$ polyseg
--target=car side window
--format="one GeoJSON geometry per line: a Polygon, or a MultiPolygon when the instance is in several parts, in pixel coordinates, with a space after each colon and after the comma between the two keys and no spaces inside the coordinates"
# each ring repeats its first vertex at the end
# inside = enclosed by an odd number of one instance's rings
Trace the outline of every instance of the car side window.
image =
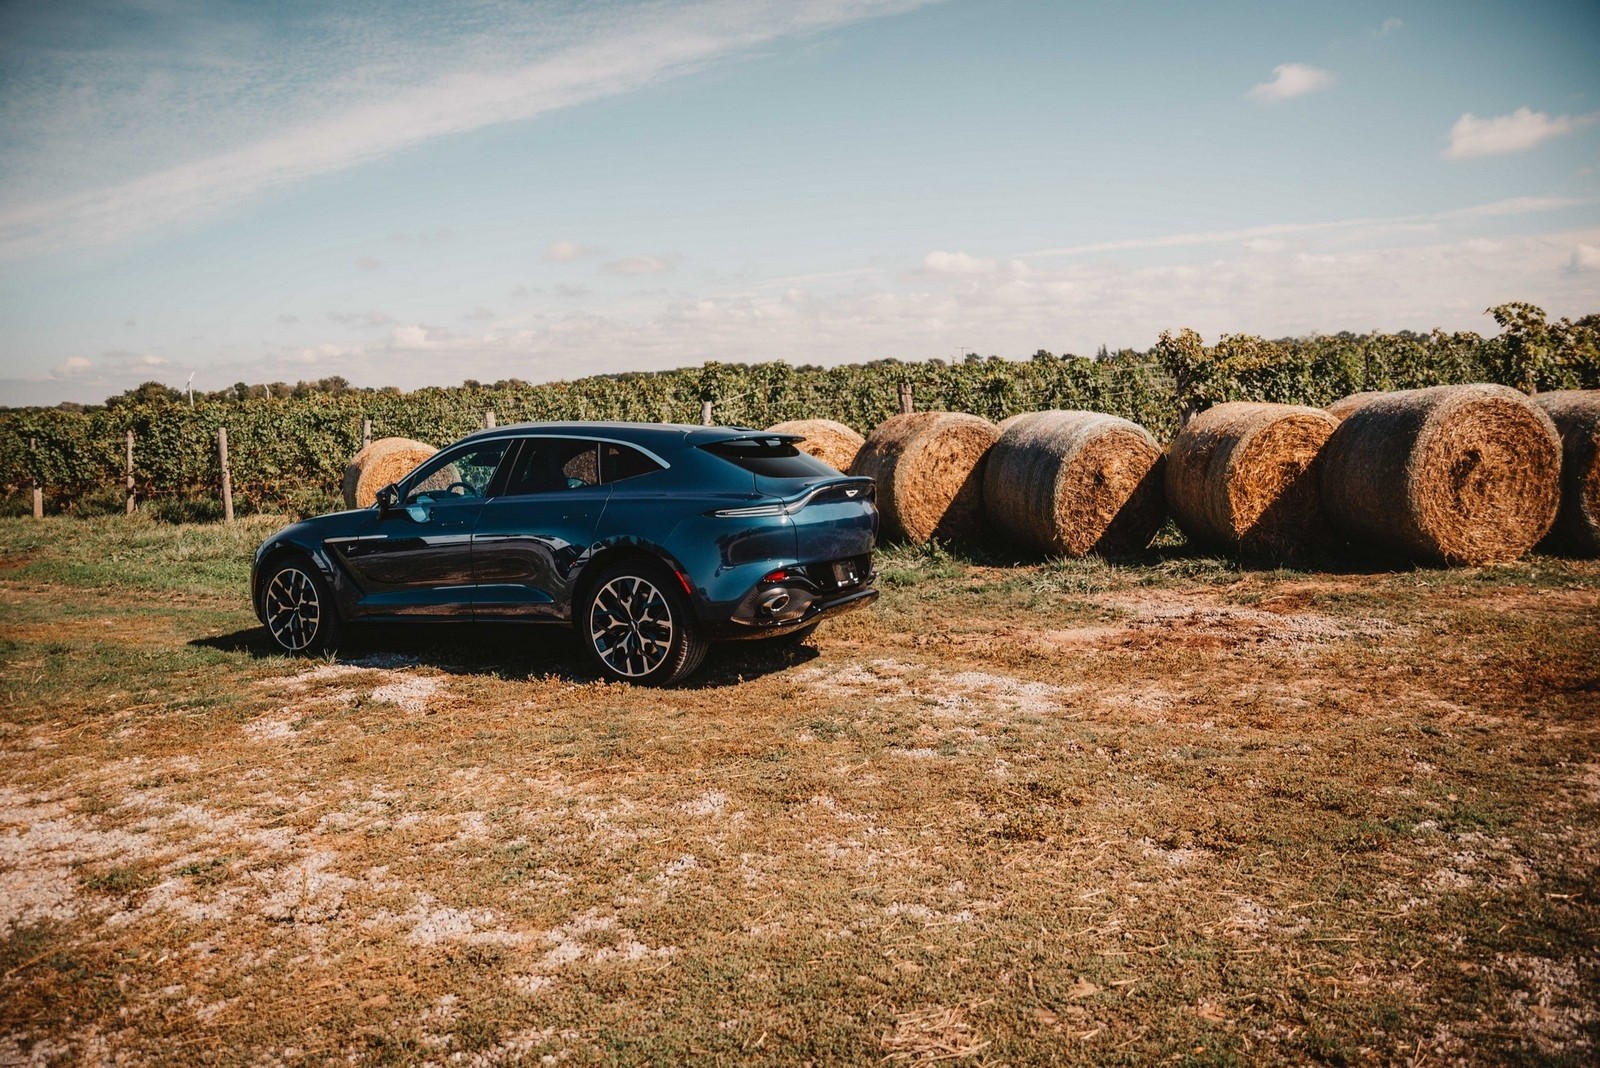
{"type": "Polygon", "coordinates": [[[507,496],[545,493],[597,485],[600,481],[599,457],[597,443],[578,439],[550,438],[528,438],[523,441],[522,448],[510,472],[504,492],[507,496]]]}
{"type": "Polygon", "coordinates": [[[601,474],[604,481],[608,484],[650,473],[662,469],[662,465],[638,450],[625,445],[614,443],[604,443],[602,454],[601,474]]]}
{"type": "Polygon", "coordinates": [[[507,450],[509,442],[502,439],[439,454],[428,461],[412,479],[405,500],[405,504],[425,504],[484,497],[487,493],[496,471],[507,450]]]}

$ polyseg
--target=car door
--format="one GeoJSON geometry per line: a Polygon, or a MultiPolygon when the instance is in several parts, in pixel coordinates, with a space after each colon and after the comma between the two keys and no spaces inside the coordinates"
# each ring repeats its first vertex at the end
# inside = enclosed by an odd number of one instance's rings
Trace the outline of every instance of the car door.
{"type": "Polygon", "coordinates": [[[475,616],[484,619],[564,619],[570,614],[570,580],[575,564],[587,553],[611,490],[601,477],[601,442],[569,436],[530,436],[521,438],[498,496],[482,507],[473,537],[473,564],[476,581],[475,616]]]}
{"type": "Polygon", "coordinates": [[[335,547],[363,590],[357,613],[362,617],[380,619],[384,617],[462,619],[471,617],[475,583],[472,560],[472,536],[480,514],[497,486],[496,479],[512,441],[505,439],[464,443],[438,453],[401,484],[397,505],[380,509],[363,535],[335,547]]]}

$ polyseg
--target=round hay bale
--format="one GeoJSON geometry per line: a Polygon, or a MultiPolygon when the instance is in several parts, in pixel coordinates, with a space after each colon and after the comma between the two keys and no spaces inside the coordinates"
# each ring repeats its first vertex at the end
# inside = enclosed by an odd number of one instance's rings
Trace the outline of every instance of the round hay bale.
{"type": "Polygon", "coordinates": [[[1080,558],[1092,551],[1116,555],[1147,548],[1165,519],[1159,445],[1144,427],[1115,416],[1085,411],[1046,411],[1013,416],[1000,424],[1001,434],[985,460],[984,507],[990,526],[1042,553],[1080,558]]]}
{"type": "Polygon", "coordinates": [[[848,471],[865,438],[847,425],[826,419],[783,421],[768,428],[771,432],[801,435],[805,440],[797,444],[801,450],[842,472],[848,471]]]}
{"type": "Polygon", "coordinates": [[[1007,417],[996,424],[997,430],[1002,436],[1009,427],[1024,418],[1037,413],[1033,412],[1022,412],[1007,417]]]}
{"type": "Polygon", "coordinates": [[[1384,391],[1364,391],[1355,393],[1340,399],[1327,406],[1325,410],[1337,420],[1341,421],[1366,402],[1386,395],[1384,391]]]}
{"type": "Polygon", "coordinates": [[[1174,519],[1193,541],[1249,556],[1279,558],[1301,556],[1331,541],[1317,486],[1318,453],[1338,423],[1326,411],[1297,405],[1237,402],[1220,404],[1194,417],[1179,433],[1168,450],[1164,482],[1167,505],[1174,519]]]}
{"type": "Polygon", "coordinates": [[[1549,417],[1521,393],[1501,385],[1477,384],[1432,387],[1391,393],[1361,405],[1344,420],[1325,446],[1321,482],[1324,506],[1333,523],[1357,543],[1381,545],[1414,558],[1453,564],[1477,565],[1516,560],[1546,535],[1555,519],[1560,496],[1561,441],[1549,417]]]}
{"type": "Polygon", "coordinates": [[[1600,390],[1571,390],[1537,394],[1530,399],[1551,418],[1562,442],[1561,504],[1548,540],[1552,545],[1591,555],[1600,553],[1600,390]]]}
{"type": "Polygon", "coordinates": [[[379,489],[404,477],[437,451],[434,447],[411,439],[392,437],[375,440],[360,450],[347,465],[343,481],[343,495],[348,508],[368,508],[374,503],[379,489]]]}
{"type": "Polygon", "coordinates": [[[968,542],[980,540],[984,532],[982,485],[984,458],[999,434],[989,421],[967,413],[923,412],[894,416],[873,430],[859,451],[849,473],[874,477],[878,487],[877,498],[884,536],[922,543],[934,538],[968,542]]]}

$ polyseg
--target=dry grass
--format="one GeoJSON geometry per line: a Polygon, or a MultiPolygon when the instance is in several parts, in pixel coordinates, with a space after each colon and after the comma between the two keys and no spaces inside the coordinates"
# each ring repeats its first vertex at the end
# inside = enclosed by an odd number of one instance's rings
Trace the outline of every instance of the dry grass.
{"type": "Polygon", "coordinates": [[[1600,564],[1540,557],[1511,568],[1359,575],[1253,570],[1171,554],[1125,569],[1090,560],[1002,568],[929,549],[887,553],[879,608],[818,632],[813,649],[714,653],[697,689],[650,691],[594,683],[555,636],[517,631],[422,635],[321,662],[272,657],[252,629],[238,557],[264,532],[25,520],[0,522],[0,1063],[819,1063],[1482,1062],[1592,1063],[1600,1032],[1595,870],[1600,859],[1600,564]]]}

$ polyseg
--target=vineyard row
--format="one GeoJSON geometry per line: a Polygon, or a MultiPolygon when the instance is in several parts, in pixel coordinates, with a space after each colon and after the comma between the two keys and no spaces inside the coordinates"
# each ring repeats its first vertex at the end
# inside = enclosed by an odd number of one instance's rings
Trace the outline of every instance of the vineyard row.
{"type": "Polygon", "coordinates": [[[42,485],[46,511],[90,512],[123,509],[127,431],[137,441],[134,493],[156,511],[176,518],[220,514],[217,430],[228,430],[233,497],[241,511],[317,512],[334,506],[346,463],[361,444],[364,420],[375,437],[405,436],[440,446],[482,426],[485,411],[494,410],[500,423],[548,420],[614,420],[698,423],[708,400],[720,424],[762,427],[790,419],[829,418],[866,433],[899,410],[901,384],[909,384],[918,410],[960,410],[995,420],[1030,409],[1089,409],[1132,419],[1164,441],[1188,415],[1228,399],[1324,405],[1350,393],[1477,381],[1498,382],[1528,391],[1600,387],[1600,315],[1547,323],[1542,310],[1511,303],[1491,310],[1503,331],[1491,339],[1471,333],[1345,334],[1273,341],[1232,334],[1207,347],[1191,330],[1165,335],[1153,349],[1091,358],[1038,354],[1030,360],[894,361],[820,368],[775,363],[709,363],[697,368],[598,377],[536,385],[519,382],[399,391],[345,391],[293,397],[205,398],[190,404],[137,391],[91,409],[37,408],[0,410],[0,490],[8,513],[26,512],[33,487],[42,485]]]}

